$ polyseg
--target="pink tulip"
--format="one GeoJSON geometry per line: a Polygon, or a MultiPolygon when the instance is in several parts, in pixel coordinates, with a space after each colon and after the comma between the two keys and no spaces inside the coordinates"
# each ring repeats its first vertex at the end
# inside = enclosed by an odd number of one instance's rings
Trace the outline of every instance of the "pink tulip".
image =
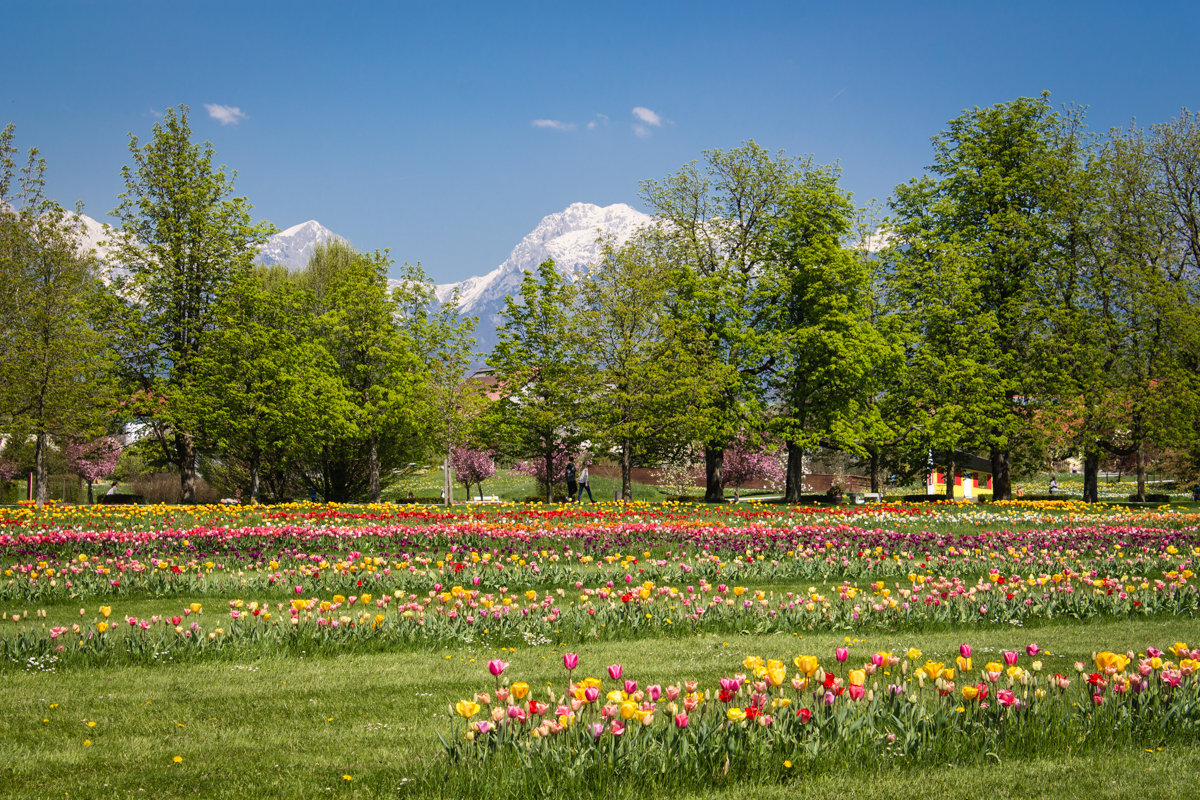
{"type": "Polygon", "coordinates": [[[681,692],[680,687],[673,685],[669,685],[666,689],[666,696],[669,701],[674,701],[680,696],[681,692]]]}
{"type": "Polygon", "coordinates": [[[618,680],[621,678],[623,671],[622,665],[618,664],[608,666],[607,671],[611,679],[618,680]]]}
{"type": "Polygon", "coordinates": [[[563,655],[564,667],[569,670],[574,670],[578,666],[579,656],[573,653],[567,653],[563,655]]]}
{"type": "Polygon", "coordinates": [[[599,688],[588,686],[584,691],[584,697],[589,704],[597,701],[599,696],[599,688]]]}
{"type": "Polygon", "coordinates": [[[601,737],[605,730],[605,725],[600,722],[595,722],[590,725],[590,731],[594,739],[597,739],[601,737]]]}
{"type": "Polygon", "coordinates": [[[1026,653],[1031,657],[1036,656],[1040,651],[1039,647],[1036,643],[1032,643],[1026,646],[1026,653]]]}
{"type": "Polygon", "coordinates": [[[1002,653],[1004,662],[1008,666],[1016,665],[1019,659],[1019,652],[1017,651],[1007,650],[1002,653]]]}
{"type": "Polygon", "coordinates": [[[856,701],[865,696],[865,690],[862,686],[851,684],[847,689],[848,694],[850,695],[851,699],[856,701]]]}
{"type": "Polygon", "coordinates": [[[634,680],[626,679],[623,686],[625,694],[631,695],[635,693],[637,690],[638,683],[634,680]]]}
{"type": "Polygon", "coordinates": [[[646,691],[652,702],[657,702],[662,694],[662,688],[658,685],[650,685],[646,691]]]}
{"type": "Polygon", "coordinates": [[[960,655],[964,658],[971,658],[972,649],[969,645],[964,643],[960,645],[960,655]]]}
{"type": "Polygon", "coordinates": [[[299,585],[295,585],[297,586],[294,586],[294,590],[295,594],[299,595],[303,593],[303,586],[299,585]]]}
{"type": "Polygon", "coordinates": [[[835,657],[838,662],[845,662],[848,657],[848,649],[844,647],[840,647],[835,649],[835,657]]]}
{"type": "Polygon", "coordinates": [[[880,653],[876,653],[871,656],[871,665],[877,668],[882,666],[884,661],[884,656],[880,653]]]}
{"type": "Polygon", "coordinates": [[[499,659],[493,659],[488,662],[489,672],[494,676],[500,676],[509,665],[510,664],[499,659]]]}
{"type": "Polygon", "coordinates": [[[1011,690],[1006,689],[997,691],[997,699],[1002,706],[1007,707],[1013,705],[1016,700],[1015,693],[1011,690]]]}
{"type": "Polygon", "coordinates": [[[674,718],[675,726],[680,729],[688,728],[689,722],[689,718],[687,714],[682,712],[676,714],[674,718]]]}

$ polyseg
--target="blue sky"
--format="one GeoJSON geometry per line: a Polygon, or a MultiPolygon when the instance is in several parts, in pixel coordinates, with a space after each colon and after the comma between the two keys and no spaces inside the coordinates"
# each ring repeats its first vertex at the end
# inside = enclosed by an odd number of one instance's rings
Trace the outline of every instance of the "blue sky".
{"type": "Polygon", "coordinates": [[[494,268],[541,217],[576,201],[639,204],[638,181],[666,176],[711,147],[729,148],[751,137],[767,148],[841,164],[844,184],[860,202],[887,197],[895,185],[921,173],[931,157],[929,139],[963,109],[1051,91],[1053,102],[1085,104],[1092,128],[1169,120],[1181,107],[1200,108],[1194,38],[1200,19],[1198,3],[1060,2],[750,2],[459,3],[287,2],[4,2],[0,47],[0,124],[15,123],[20,147],[38,146],[48,159],[51,196],[101,219],[117,204],[130,131],[145,139],[161,110],[183,103],[191,107],[193,134],[214,144],[220,161],[238,172],[236,190],[280,228],[315,218],[362,249],[389,248],[396,261],[420,261],[438,282],[461,279],[494,268]]]}

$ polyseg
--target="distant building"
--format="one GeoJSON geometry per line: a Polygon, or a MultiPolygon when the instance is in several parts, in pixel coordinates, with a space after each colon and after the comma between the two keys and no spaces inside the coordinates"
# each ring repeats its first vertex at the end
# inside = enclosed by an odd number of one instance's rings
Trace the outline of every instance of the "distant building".
{"type": "MultiPolygon", "coordinates": [[[[993,490],[992,461],[963,451],[954,451],[955,470],[953,475],[954,487],[954,496],[969,499],[992,496],[993,490]]],[[[947,474],[950,459],[948,451],[933,451],[930,456],[930,466],[926,488],[927,495],[945,495],[947,474]]]]}

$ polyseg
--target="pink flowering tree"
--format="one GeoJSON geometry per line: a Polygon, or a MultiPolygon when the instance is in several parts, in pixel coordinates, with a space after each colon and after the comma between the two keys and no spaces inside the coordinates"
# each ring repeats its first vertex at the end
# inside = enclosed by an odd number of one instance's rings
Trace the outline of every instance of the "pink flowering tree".
{"type": "Polygon", "coordinates": [[[0,489],[15,477],[19,469],[18,464],[10,459],[0,457],[0,489]]]}
{"type": "Polygon", "coordinates": [[[112,437],[102,437],[86,443],[68,444],[63,451],[63,455],[73,471],[88,484],[88,504],[94,503],[93,490],[94,483],[113,473],[123,447],[112,437]]]}
{"type": "Polygon", "coordinates": [[[457,479],[465,485],[469,499],[471,485],[479,485],[479,499],[483,499],[482,482],[495,474],[494,457],[490,450],[476,449],[464,446],[459,446],[451,450],[448,461],[453,472],[457,479]]]}
{"type": "Polygon", "coordinates": [[[772,486],[781,484],[785,474],[784,466],[778,453],[770,451],[762,445],[753,445],[744,437],[740,437],[725,448],[722,469],[722,476],[725,484],[735,487],[735,501],[740,499],[740,488],[747,483],[762,481],[772,486]]]}
{"type": "Polygon", "coordinates": [[[539,494],[548,494],[548,490],[554,485],[565,481],[567,463],[574,457],[574,452],[564,444],[560,443],[553,453],[550,462],[550,473],[547,477],[547,466],[546,459],[542,458],[516,462],[512,469],[513,473],[534,477],[539,488],[539,494]]]}

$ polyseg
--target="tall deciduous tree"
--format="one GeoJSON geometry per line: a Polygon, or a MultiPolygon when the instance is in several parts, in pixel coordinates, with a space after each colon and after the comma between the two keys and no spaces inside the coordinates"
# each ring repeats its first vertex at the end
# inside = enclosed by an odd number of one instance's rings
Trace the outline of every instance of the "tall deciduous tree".
{"type": "Polygon", "coordinates": [[[184,412],[206,336],[215,328],[217,306],[237,277],[248,271],[259,246],[274,229],[268,224],[252,224],[248,201],[233,195],[233,176],[213,163],[213,146],[194,144],[186,106],[168,110],[145,144],[130,134],[131,164],[122,169],[126,189],[114,214],[122,223],[109,254],[118,269],[114,283],[123,300],[115,321],[116,348],[121,357],[120,372],[130,387],[166,395],[171,411],[148,422],[168,461],[179,470],[183,503],[195,501],[197,451],[193,421],[184,412]]]}
{"type": "Polygon", "coordinates": [[[192,393],[181,401],[190,403],[185,415],[196,422],[197,445],[220,460],[235,475],[246,501],[259,503],[263,473],[272,476],[276,497],[290,482],[282,476],[297,469],[318,438],[344,424],[351,410],[344,386],[337,379],[334,361],[320,340],[308,337],[311,330],[305,299],[292,281],[272,279],[268,270],[258,270],[238,277],[218,305],[214,330],[208,335],[196,363],[192,393]]]}
{"type": "Polygon", "coordinates": [[[0,134],[0,409],[0,428],[21,439],[32,437],[35,447],[35,500],[40,507],[47,495],[47,449],[56,441],[60,447],[70,438],[87,438],[104,432],[114,400],[108,373],[109,353],[94,321],[103,291],[93,256],[81,253],[77,218],[44,195],[45,162],[33,148],[24,167],[16,170],[12,125],[0,134]]]}
{"type": "Polygon", "coordinates": [[[1044,275],[1058,252],[1054,213],[1059,199],[1056,179],[1063,169],[1063,152],[1057,147],[1064,116],[1051,109],[1047,94],[964,112],[934,139],[933,179],[929,178],[898,187],[893,207],[897,214],[896,229],[903,245],[918,242],[911,264],[954,265],[955,285],[943,288],[954,291],[968,289],[975,294],[970,314],[955,321],[958,342],[967,342],[969,337],[987,336],[990,342],[975,351],[985,396],[972,417],[988,420],[977,442],[991,451],[996,498],[1007,499],[1011,494],[1009,461],[1014,450],[1030,434],[1031,412],[1027,399],[1043,396],[1047,387],[1035,358],[1036,342],[1045,330],[1044,275]]]}
{"type": "MultiPolygon", "coordinates": [[[[565,448],[573,450],[583,439],[583,418],[596,410],[592,393],[593,377],[585,362],[582,345],[572,321],[576,290],[558,273],[551,259],[540,264],[536,275],[527,272],[522,282],[519,302],[508,297],[503,311],[498,343],[488,359],[503,394],[495,412],[492,439],[511,455],[541,460],[547,476],[555,475],[554,457],[565,448]]],[[[546,481],[546,502],[552,502],[553,478],[546,481]]]]}
{"type": "Polygon", "coordinates": [[[373,503],[381,499],[381,476],[406,460],[417,451],[421,420],[417,404],[425,379],[411,325],[413,310],[427,301],[427,282],[419,269],[405,265],[397,290],[388,290],[388,268],[391,262],[384,253],[362,254],[343,242],[334,240],[318,246],[298,279],[314,295],[314,333],[333,357],[349,410],[338,426],[324,432],[312,477],[313,485],[325,499],[343,501],[364,496],[373,503]]]}
{"type": "Polygon", "coordinates": [[[771,383],[780,407],[772,426],[787,444],[786,502],[801,501],[804,451],[821,445],[856,450],[870,416],[863,413],[871,397],[883,389],[872,380],[877,374],[874,364],[889,357],[888,342],[874,329],[868,314],[868,265],[858,252],[846,246],[857,212],[848,193],[838,187],[836,170],[805,164],[787,193],[772,227],[771,258],[763,272],[762,293],[775,300],[767,323],[777,337],[777,355],[771,383]]]}
{"type": "Polygon", "coordinates": [[[693,162],[661,181],[644,181],[641,194],[671,237],[673,263],[671,308],[678,318],[693,326],[706,341],[713,359],[736,375],[713,404],[712,425],[705,435],[706,501],[717,502],[723,500],[722,471],[723,446],[742,428],[746,417],[762,412],[763,383],[776,358],[775,340],[766,322],[775,301],[760,290],[760,280],[768,256],[772,225],[799,171],[800,163],[781,154],[773,155],[753,141],[728,151],[716,149],[705,152],[703,166],[693,162]]]}
{"type": "Polygon", "coordinates": [[[579,283],[580,301],[576,322],[589,362],[595,366],[596,395],[586,419],[592,439],[613,444],[619,455],[623,499],[632,500],[632,467],[635,458],[656,462],[680,442],[691,443],[713,427],[713,404],[731,378],[730,368],[709,358],[708,342],[690,321],[672,317],[669,306],[670,249],[662,230],[650,226],[619,247],[610,241],[604,243],[601,259],[579,283]]]}
{"type": "Polygon", "coordinates": [[[482,383],[471,379],[468,373],[475,356],[475,341],[472,335],[476,322],[475,317],[463,318],[459,312],[458,293],[456,289],[454,294],[434,312],[430,313],[424,308],[414,310],[414,330],[423,367],[427,377],[422,404],[423,430],[427,431],[432,451],[443,460],[443,489],[445,504],[453,504],[453,489],[451,478],[455,469],[451,455],[457,451],[478,452],[465,446],[474,438],[474,429],[489,403],[482,383]]]}

